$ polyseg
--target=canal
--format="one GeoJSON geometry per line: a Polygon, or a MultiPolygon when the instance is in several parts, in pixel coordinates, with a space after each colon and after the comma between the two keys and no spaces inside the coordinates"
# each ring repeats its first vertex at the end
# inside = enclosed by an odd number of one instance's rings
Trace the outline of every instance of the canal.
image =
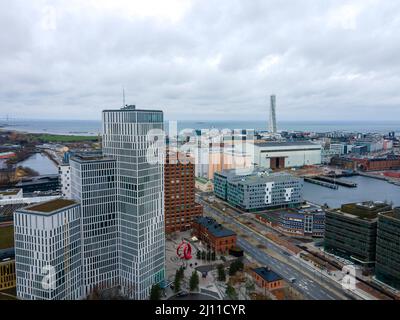
{"type": "Polygon", "coordinates": [[[313,184],[305,182],[303,191],[304,199],[319,204],[327,203],[331,207],[339,207],[345,203],[365,201],[373,200],[374,201],[386,201],[391,202],[396,206],[400,206],[400,187],[389,183],[385,181],[361,176],[350,177],[342,178],[340,179],[355,182],[359,185],[355,188],[349,188],[341,186],[336,190],[327,188],[313,184]]]}
{"type": "Polygon", "coordinates": [[[46,156],[40,153],[36,153],[31,156],[25,160],[17,164],[20,166],[28,167],[34,170],[40,174],[38,175],[57,174],[58,172],[58,168],[52,160],[51,160],[46,156]]]}

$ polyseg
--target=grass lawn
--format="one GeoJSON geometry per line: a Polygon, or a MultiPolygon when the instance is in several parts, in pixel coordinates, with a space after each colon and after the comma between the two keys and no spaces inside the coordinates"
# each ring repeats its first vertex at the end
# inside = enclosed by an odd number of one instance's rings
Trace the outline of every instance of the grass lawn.
{"type": "Polygon", "coordinates": [[[14,247],[14,237],[13,226],[7,226],[5,227],[0,227],[0,249],[4,249],[14,247]]]}
{"type": "Polygon", "coordinates": [[[93,141],[97,141],[99,137],[95,136],[84,136],[64,135],[43,134],[38,134],[40,135],[35,135],[36,138],[44,142],[74,142],[93,141]]]}

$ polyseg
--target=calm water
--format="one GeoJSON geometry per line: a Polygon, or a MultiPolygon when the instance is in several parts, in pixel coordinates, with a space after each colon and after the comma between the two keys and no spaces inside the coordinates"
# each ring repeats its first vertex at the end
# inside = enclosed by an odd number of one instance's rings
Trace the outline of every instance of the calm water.
{"type": "Polygon", "coordinates": [[[39,173],[39,175],[56,174],[58,173],[58,169],[56,165],[46,156],[39,153],[35,153],[34,155],[23,161],[18,164],[22,166],[31,168],[39,173]]]}
{"type": "MultiPolygon", "coordinates": [[[[101,121],[95,120],[13,120],[8,122],[0,122],[0,126],[7,129],[36,133],[46,133],[76,135],[97,135],[101,130],[101,121]]],[[[324,132],[338,131],[353,132],[368,132],[387,133],[393,131],[400,135],[400,121],[380,122],[338,122],[318,121],[309,122],[301,121],[297,122],[289,121],[278,122],[278,130],[297,131],[324,132]]],[[[213,128],[222,129],[246,129],[265,130],[267,127],[267,121],[217,121],[201,120],[197,121],[179,120],[177,126],[179,131],[186,128],[195,129],[209,129],[213,128]]],[[[165,124],[166,131],[168,131],[169,123],[167,120],[165,124]]]]}
{"type": "Polygon", "coordinates": [[[400,187],[381,180],[360,176],[351,177],[341,178],[344,180],[353,181],[358,184],[357,188],[350,188],[339,186],[339,189],[335,190],[305,182],[304,185],[304,199],[315,203],[322,204],[326,203],[331,207],[340,207],[340,205],[345,203],[365,201],[371,200],[376,201],[384,201],[393,202],[393,205],[400,206],[400,187]]]}

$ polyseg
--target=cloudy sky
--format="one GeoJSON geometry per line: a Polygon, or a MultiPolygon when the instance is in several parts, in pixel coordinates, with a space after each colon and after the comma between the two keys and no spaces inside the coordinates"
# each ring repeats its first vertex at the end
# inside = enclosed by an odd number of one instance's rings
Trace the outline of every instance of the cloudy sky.
{"type": "Polygon", "coordinates": [[[0,0],[0,118],[7,114],[15,118],[99,119],[103,108],[119,108],[122,104],[122,86],[126,92],[126,102],[145,108],[156,108],[164,110],[167,119],[268,119],[268,97],[272,92],[277,95],[277,120],[400,120],[400,1],[378,0],[343,1],[315,0],[255,0],[247,1],[225,0],[159,0],[58,0],[0,0]]]}

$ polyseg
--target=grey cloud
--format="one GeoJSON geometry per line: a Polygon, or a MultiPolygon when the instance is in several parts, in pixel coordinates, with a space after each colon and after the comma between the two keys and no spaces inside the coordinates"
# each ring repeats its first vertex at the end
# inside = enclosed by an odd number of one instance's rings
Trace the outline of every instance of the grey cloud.
{"type": "Polygon", "coordinates": [[[268,94],[275,93],[278,97],[278,119],[299,120],[337,119],[356,120],[394,119],[400,117],[399,73],[400,69],[399,51],[400,3],[393,1],[360,0],[356,1],[241,1],[237,0],[205,1],[195,0],[182,18],[174,23],[154,17],[128,17],[115,10],[88,9],[64,0],[27,2],[2,0],[0,14],[0,111],[17,117],[98,119],[103,108],[118,107],[121,103],[122,85],[126,88],[127,102],[146,107],[163,107],[168,119],[267,119],[268,94]],[[54,8],[55,20],[46,28],[44,17],[47,8],[54,8]]]}

